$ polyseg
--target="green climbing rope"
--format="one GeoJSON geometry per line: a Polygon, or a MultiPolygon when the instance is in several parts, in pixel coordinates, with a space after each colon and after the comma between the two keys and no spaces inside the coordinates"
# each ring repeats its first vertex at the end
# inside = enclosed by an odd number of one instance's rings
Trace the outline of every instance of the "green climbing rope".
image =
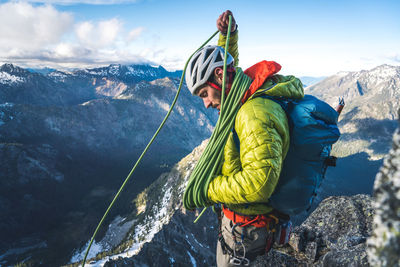
{"type": "Polygon", "coordinates": [[[93,242],[97,234],[97,233],[112,207],[122,191],[127,183],[130,179],[136,168],[151,145],[164,125],[166,121],[170,115],[177,100],[183,83],[185,72],[188,64],[190,60],[196,52],[206,45],[212,38],[217,35],[219,31],[217,31],[198,48],[189,58],[186,62],[181,78],[178,90],[169,110],[167,114],[157,130],[147,145],[135,164],[130,172],[119,189],[114,198],[107,209],[99,223],[94,233],[91,238],[90,242],[85,254],[82,265],[84,267],[86,262],[87,257],[93,242]]]}
{"type": "MultiPolygon", "coordinates": [[[[235,77],[229,94],[225,97],[225,87],[226,65],[227,52],[229,45],[230,30],[228,30],[227,40],[225,48],[224,71],[223,83],[221,101],[221,112],[216,126],[213,132],[209,142],[193,171],[190,178],[184,195],[183,202],[186,209],[192,210],[200,207],[204,207],[202,212],[195,221],[195,223],[203,213],[207,207],[212,205],[208,199],[208,188],[209,184],[214,177],[221,173],[221,171],[223,160],[223,152],[226,142],[233,127],[235,118],[240,106],[242,97],[249,87],[252,81],[240,68],[237,68],[235,77]]],[[[230,15],[228,29],[231,29],[231,17],[230,15]]]]}

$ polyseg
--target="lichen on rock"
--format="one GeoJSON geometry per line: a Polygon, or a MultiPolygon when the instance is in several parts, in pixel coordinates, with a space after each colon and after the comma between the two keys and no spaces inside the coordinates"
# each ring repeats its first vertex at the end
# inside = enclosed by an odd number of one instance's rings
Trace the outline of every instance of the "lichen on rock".
{"type": "Polygon", "coordinates": [[[321,202],[317,209],[299,226],[293,230],[289,244],[283,247],[276,247],[267,255],[258,258],[252,266],[369,266],[366,250],[366,241],[372,230],[372,218],[373,214],[372,203],[372,197],[362,194],[351,196],[334,196],[327,198],[321,202]]]}
{"type": "MultiPolygon", "coordinates": [[[[373,206],[376,211],[373,221],[374,227],[372,235],[367,242],[368,246],[367,250],[369,259],[371,266],[400,266],[400,129],[398,128],[393,138],[393,145],[388,155],[385,157],[383,165],[376,177],[374,188],[374,201],[373,206]]],[[[399,116],[400,118],[400,109],[399,116]]]]}

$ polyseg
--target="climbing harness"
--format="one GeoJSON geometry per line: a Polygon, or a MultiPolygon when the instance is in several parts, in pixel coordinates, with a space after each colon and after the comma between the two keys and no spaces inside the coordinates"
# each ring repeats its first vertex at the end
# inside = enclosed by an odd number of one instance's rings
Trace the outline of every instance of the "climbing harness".
{"type": "Polygon", "coordinates": [[[275,210],[267,214],[250,216],[252,215],[244,215],[237,213],[222,205],[222,210],[218,206],[215,209],[218,215],[219,230],[218,235],[218,239],[222,249],[223,254],[228,254],[230,257],[230,263],[234,265],[241,265],[248,266],[251,260],[253,260],[258,256],[264,254],[268,254],[274,244],[281,245],[288,244],[290,235],[292,228],[292,224],[288,215],[279,212],[275,210]],[[236,232],[237,227],[246,227],[253,226],[257,228],[267,228],[267,236],[265,250],[262,252],[250,253],[246,253],[246,248],[243,242],[245,238],[244,231],[243,229],[240,234],[237,230],[236,232]],[[222,211],[226,218],[230,220],[231,224],[231,237],[234,242],[232,249],[226,242],[222,233],[222,211]],[[238,235],[241,238],[238,240],[238,235]]]}
{"type": "Polygon", "coordinates": [[[243,215],[231,210],[224,205],[223,205],[222,209],[225,216],[229,219],[234,223],[240,225],[238,226],[244,227],[250,225],[254,226],[258,228],[267,228],[268,231],[274,231],[276,223],[277,225],[279,221],[279,220],[273,213],[251,216],[243,215]]]}
{"type": "MultiPolygon", "coordinates": [[[[189,62],[193,55],[203,47],[213,38],[220,32],[217,31],[203,43],[188,59],[185,64],[182,74],[177,92],[169,110],[159,127],[147,145],[135,164],[121,186],[114,197],[96,228],[94,233],[92,236],[83,260],[82,267],[84,267],[86,262],[87,257],[93,242],[96,236],[98,231],[103,223],[109,212],[118,198],[120,194],[136,169],[136,168],[141,161],[144,156],[155,139],[164,125],[171,113],[175,105],[181,90],[187,66],[189,62]]],[[[222,101],[221,104],[222,106],[222,101]]]]}

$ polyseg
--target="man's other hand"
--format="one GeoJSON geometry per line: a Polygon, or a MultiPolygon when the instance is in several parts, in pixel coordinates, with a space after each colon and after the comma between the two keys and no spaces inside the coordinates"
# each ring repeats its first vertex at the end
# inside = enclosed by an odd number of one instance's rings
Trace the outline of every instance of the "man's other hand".
{"type": "Polygon", "coordinates": [[[232,17],[231,28],[231,32],[234,32],[236,29],[236,23],[232,13],[229,9],[221,14],[217,20],[217,27],[220,32],[226,35],[229,24],[229,15],[233,16],[232,17]]]}

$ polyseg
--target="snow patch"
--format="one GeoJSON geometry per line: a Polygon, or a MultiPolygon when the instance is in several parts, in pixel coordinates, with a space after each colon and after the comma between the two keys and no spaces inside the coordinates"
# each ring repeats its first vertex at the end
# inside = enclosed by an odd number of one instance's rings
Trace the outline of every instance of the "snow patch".
{"type": "MultiPolygon", "coordinates": [[[[42,248],[46,248],[47,247],[47,243],[43,241],[35,245],[23,247],[10,249],[6,251],[3,255],[0,255],[0,260],[1,260],[11,255],[19,255],[31,250],[36,249],[42,248]]],[[[0,263],[2,263],[1,261],[0,263]]]]}
{"type": "Polygon", "coordinates": [[[114,64],[116,65],[110,65],[109,69],[109,73],[112,75],[118,76],[119,74],[120,76],[120,65],[114,64]]]}
{"type": "MultiPolygon", "coordinates": [[[[14,105],[13,103],[9,103],[8,102],[0,104],[0,108],[8,109],[9,108],[13,107],[14,105]]],[[[6,123],[1,119],[5,119],[6,115],[3,111],[0,111],[0,126],[1,126],[6,123]]],[[[11,116],[8,116],[10,120],[11,120],[15,117],[11,116]]]]}
{"type": "MultiPolygon", "coordinates": [[[[119,254],[108,256],[101,260],[96,262],[92,262],[84,266],[102,266],[109,260],[114,260],[120,257],[124,258],[131,257],[137,254],[145,243],[149,242],[153,239],[154,235],[160,231],[164,224],[167,224],[169,221],[171,216],[168,212],[168,205],[170,201],[172,194],[172,188],[168,188],[162,191],[165,192],[161,202],[160,201],[158,205],[154,205],[152,209],[151,215],[146,217],[143,224],[136,225],[135,228],[133,237],[129,237],[133,240],[137,242],[123,252],[119,254]]],[[[80,260],[78,259],[83,259],[84,254],[86,250],[80,252],[82,258],[73,258],[75,262],[80,260]]],[[[103,251],[101,250],[95,252],[97,253],[90,257],[94,257],[98,253],[103,251]]],[[[99,243],[97,248],[101,248],[100,247],[99,243]]],[[[71,264],[73,262],[71,258],[71,264]]]]}
{"type": "Polygon", "coordinates": [[[107,76],[107,72],[103,70],[99,71],[87,70],[85,70],[87,73],[95,76],[107,76]]]}
{"type": "Polygon", "coordinates": [[[195,258],[191,255],[189,251],[187,251],[188,256],[189,256],[193,267],[197,267],[197,264],[195,258]]]}
{"type": "MultiPolygon", "coordinates": [[[[101,242],[98,243],[94,241],[88,254],[87,259],[93,258],[94,257],[99,253],[100,253],[105,250],[106,250],[101,243],[101,242]]],[[[89,246],[90,242],[89,240],[84,247],[84,248],[81,253],[77,253],[73,255],[71,259],[71,263],[77,262],[83,260],[85,254],[88,246],[89,246]]],[[[86,264],[84,265],[89,266],[91,266],[92,265],[86,264]]]]}
{"type": "Polygon", "coordinates": [[[14,106],[14,104],[12,103],[6,102],[2,104],[0,104],[0,107],[5,107],[9,108],[14,106]]]}
{"type": "Polygon", "coordinates": [[[1,120],[3,119],[5,115],[4,112],[0,111],[0,126],[6,123],[3,123],[5,122],[1,120]]]}
{"type": "Polygon", "coordinates": [[[164,102],[153,96],[153,98],[156,104],[162,109],[163,109],[163,110],[168,112],[170,108],[170,106],[165,102],[164,102]]]}
{"type": "Polygon", "coordinates": [[[46,120],[45,118],[45,121],[47,124],[50,130],[60,133],[61,131],[59,127],[59,125],[55,120],[51,118],[47,118],[46,120]]]}
{"type": "Polygon", "coordinates": [[[195,237],[192,232],[191,235],[194,240],[199,246],[204,247],[195,237]]]}
{"type": "Polygon", "coordinates": [[[369,72],[370,75],[381,78],[392,78],[397,75],[397,71],[395,67],[384,65],[382,66],[378,67],[369,72]]]}
{"type": "Polygon", "coordinates": [[[126,74],[126,75],[139,76],[144,76],[146,74],[153,77],[157,75],[153,72],[147,71],[146,73],[144,70],[140,69],[136,69],[131,66],[129,66],[127,67],[128,71],[126,74]]]}
{"type": "Polygon", "coordinates": [[[13,85],[15,84],[24,82],[25,80],[24,78],[9,74],[10,73],[4,72],[0,72],[0,84],[13,85]]]}
{"type": "Polygon", "coordinates": [[[65,82],[65,81],[68,76],[68,75],[62,72],[58,71],[55,71],[50,73],[49,72],[48,77],[52,78],[55,82],[65,82]]]}
{"type": "MultiPolygon", "coordinates": [[[[130,221],[126,221],[126,219],[119,216],[117,216],[110,224],[106,233],[104,237],[101,241],[97,242],[93,242],[89,253],[87,259],[93,258],[99,253],[110,250],[121,242],[133,224],[134,224],[135,220],[130,221]]],[[[85,254],[89,244],[90,239],[86,244],[81,250],[75,251],[70,261],[70,263],[78,262],[83,260],[85,254]]]]}
{"type": "Polygon", "coordinates": [[[185,115],[184,108],[180,106],[176,106],[176,109],[181,116],[184,117],[185,117],[185,115]]]}
{"type": "Polygon", "coordinates": [[[346,76],[352,72],[346,71],[341,71],[337,73],[336,72],[336,76],[342,77],[346,76]]]}

